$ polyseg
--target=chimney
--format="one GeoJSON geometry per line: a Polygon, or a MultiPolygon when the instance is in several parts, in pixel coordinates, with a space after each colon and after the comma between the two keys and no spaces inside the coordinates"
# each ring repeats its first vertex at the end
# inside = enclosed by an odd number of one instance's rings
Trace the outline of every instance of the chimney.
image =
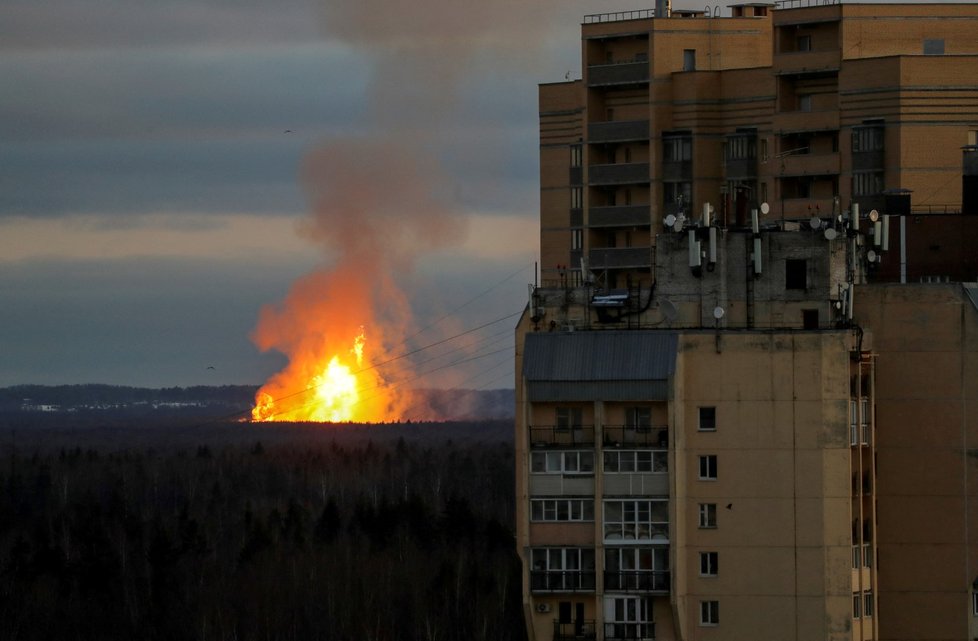
{"type": "Polygon", "coordinates": [[[669,16],[671,12],[671,0],[656,0],[655,4],[654,17],[658,18],[660,17],[664,18],[669,16]]]}

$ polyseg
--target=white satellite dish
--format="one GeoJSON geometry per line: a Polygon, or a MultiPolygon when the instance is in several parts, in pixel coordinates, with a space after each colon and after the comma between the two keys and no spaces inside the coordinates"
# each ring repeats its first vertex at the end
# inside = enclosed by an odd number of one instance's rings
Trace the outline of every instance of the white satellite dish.
{"type": "Polygon", "coordinates": [[[867,259],[871,262],[875,262],[877,258],[877,253],[873,250],[869,250],[867,253],[867,259]]]}
{"type": "Polygon", "coordinates": [[[678,232],[682,231],[684,227],[685,217],[680,215],[676,220],[673,227],[674,231],[678,232]]]}
{"type": "Polygon", "coordinates": [[[824,237],[828,240],[833,240],[837,237],[838,233],[834,228],[828,226],[824,232],[824,237]]]}
{"type": "Polygon", "coordinates": [[[869,214],[869,217],[872,222],[876,222],[879,218],[879,213],[876,209],[872,209],[869,214]]]}
{"type": "Polygon", "coordinates": [[[768,214],[770,210],[770,206],[767,202],[763,202],[760,206],[760,211],[762,215],[766,215],[768,214]]]}
{"type": "Polygon", "coordinates": [[[713,311],[713,315],[716,320],[720,320],[725,314],[725,310],[720,306],[716,306],[713,311]]]}
{"type": "Polygon", "coordinates": [[[667,299],[662,299],[659,305],[662,314],[665,319],[670,322],[674,321],[678,316],[678,310],[673,302],[667,299]]]}
{"type": "Polygon", "coordinates": [[[813,230],[817,230],[821,228],[822,223],[821,219],[817,216],[813,216],[810,221],[810,225],[813,230]]]}
{"type": "Polygon", "coordinates": [[[665,217],[664,222],[665,226],[672,228],[676,224],[677,220],[676,215],[670,214],[665,217]]]}

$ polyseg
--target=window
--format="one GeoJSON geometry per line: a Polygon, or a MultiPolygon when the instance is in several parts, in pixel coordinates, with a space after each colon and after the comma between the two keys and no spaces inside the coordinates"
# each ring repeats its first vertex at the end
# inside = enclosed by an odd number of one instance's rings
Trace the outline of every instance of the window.
{"type": "Polygon", "coordinates": [[[623,590],[669,590],[668,546],[663,545],[652,547],[637,547],[605,548],[605,589],[610,591],[623,590]]]}
{"type": "Polygon", "coordinates": [[[880,171],[871,171],[867,172],[854,172],[852,178],[852,188],[853,196],[875,195],[881,193],[884,189],[885,182],[884,177],[884,172],[880,171]]]}
{"type": "Polygon", "coordinates": [[[862,598],[860,593],[853,593],[852,601],[853,605],[853,618],[861,618],[861,612],[862,598]]]}
{"type": "Polygon", "coordinates": [[[691,183],[687,182],[663,182],[664,203],[668,205],[674,204],[686,210],[691,209],[691,183]]]}
{"type": "Polygon", "coordinates": [[[752,159],[756,157],[756,131],[746,134],[735,134],[727,137],[725,145],[725,156],[726,160],[737,160],[752,159]]]}
{"type": "Polygon", "coordinates": [[[686,135],[681,136],[674,135],[663,137],[663,161],[668,162],[682,162],[691,160],[691,152],[692,140],[690,136],[686,135]]]}
{"type": "Polygon", "coordinates": [[[803,329],[812,330],[818,329],[819,325],[819,316],[818,309],[802,309],[802,321],[803,329]]]}
{"type": "Polygon", "coordinates": [[[626,409],[626,427],[641,432],[648,432],[651,428],[652,421],[651,418],[651,408],[647,407],[631,407],[626,409]]]}
{"type": "Polygon", "coordinates": [[[711,406],[711,407],[698,407],[699,418],[698,431],[716,431],[716,408],[711,406]]]}
{"type": "Polygon", "coordinates": [[[762,161],[768,161],[768,141],[765,137],[760,140],[760,157],[762,161]]]}
{"type": "Polygon", "coordinates": [[[941,55],[945,54],[945,39],[924,39],[923,44],[923,55],[941,55]]]}
{"type": "Polygon", "coordinates": [[[865,591],[863,595],[864,605],[863,611],[864,617],[872,617],[874,608],[874,599],[872,591],[865,591]]]}
{"type": "Polygon", "coordinates": [[[967,133],[967,145],[972,146],[978,145],[978,130],[969,130],[967,133]]]}
{"type": "Polygon", "coordinates": [[[813,102],[812,95],[808,94],[798,96],[798,111],[805,112],[811,112],[812,110],[813,102]]]}
{"type": "Polygon", "coordinates": [[[860,568],[862,563],[861,558],[861,546],[857,544],[852,546],[852,568],[856,569],[860,568]]]}
{"type": "Polygon", "coordinates": [[[701,503],[699,506],[699,528],[717,528],[716,509],[716,504],[712,503],[701,503]]]}
{"type": "Polygon", "coordinates": [[[583,159],[582,145],[570,145],[570,167],[581,167],[583,159]]]}
{"type": "Polygon", "coordinates": [[[567,498],[560,499],[531,499],[531,520],[542,522],[575,521],[594,521],[594,499],[567,498]]]}
{"type": "Polygon", "coordinates": [[[978,616],[978,592],[972,592],[973,612],[973,616],[978,616]]]}
{"type": "Polygon", "coordinates": [[[700,625],[718,625],[719,621],[719,606],[718,601],[713,600],[709,601],[700,601],[700,625]]]}
{"type": "Polygon", "coordinates": [[[582,425],[582,412],[581,408],[559,407],[556,410],[556,427],[558,431],[565,431],[571,429],[580,429],[582,425]]]}
{"type": "Polygon", "coordinates": [[[570,205],[571,209],[578,209],[582,208],[583,204],[583,191],[582,187],[572,187],[570,191],[570,205]]]}
{"type": "Polygon", "coordinates": [[[583,246],[583,229],[572,229],[571,232],[571,250],[576,251],[581,250],[583,246]]]}
{"type": "Polygon", "coordinates": [[[855,126],[852,132],[852,152],[855,153],[879,151],[884,151],[884,128],[882,124],[855,126]]]}
{"type": "Polygon", "coordinates": [[[796,50],[799,52],[807,52],[811,51],[811,35],[801,35],[796,38],[796,50]]]}
{"type": "Polygon", "coordinates": [[[718,552],[700,552],[700,576],[709,577],[718,576],[718,552]]]}
{"type": "Polygon", "coordinates": [[[699,457],[699,480],[717,480],[717,455],[704,455],[699,457]]]}
{"type": "Polygon", "coordinates": [[[609,540],[668,540],[668,501],[664,499],[653,500],[604,500],[604,539],[609,540]]]}
{"type": "Polygon", "coordinates": [[[651,600],[647,597],[634,597],[610,596],[604,599],[605,639],[649,639],[655,637],[651,600]]]}
{"type": "Polygon", "coordinates": [[[786,259],[785,264],[785,289],[798,290],[803,290],[807,289],[807,261],[804,259],[786,259]]]}
{"type": "Polygon", "coordinates": [[[684,49],[683,56],[683,71],[696,71],[696,49],[684,49]]]}
{"type": "Polygon", "coordinates": [[[593,590],[595,582],[595,561],[594,550],[589,548],[533,548],[531,552],[531,589],[544,591],[593,590]]]}
{"type": "Polygon", "coordinates": [[[604,450],[604,466],[603,470],[607,473],[668,473],[668,459],[666,451],[640,450],[604,450]]]}
{"type": "Polygon", "coordinates": [[[538,474],[591,474],[594,470],[594,453],[590,451],[533,451],[531,455],[531,473],[538,474]]]}

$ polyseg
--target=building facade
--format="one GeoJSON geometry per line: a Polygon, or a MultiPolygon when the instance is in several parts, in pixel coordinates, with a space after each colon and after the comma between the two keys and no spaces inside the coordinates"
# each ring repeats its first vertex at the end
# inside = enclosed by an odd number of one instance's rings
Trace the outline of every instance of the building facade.
{"type": "Polygon", "coordinates": [[[588,16],[582,25],[583,79],[540,86],[541,270],[517,330],[517,540],[523,562],[525,615],[530,639],[834,639],[978,639],[978,288],[978,210],[974,212],[978,117],[978,5],[881,4],[735,4],[728,16],[667,9],[588,16]]]}

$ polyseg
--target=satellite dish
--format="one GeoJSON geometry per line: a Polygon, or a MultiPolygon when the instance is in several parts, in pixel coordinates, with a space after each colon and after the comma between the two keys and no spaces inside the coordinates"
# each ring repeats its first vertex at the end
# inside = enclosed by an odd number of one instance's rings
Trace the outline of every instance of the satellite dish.
{"type": "Polygon", "coordinates": [[[725,310],[720,306],[716,306],[713,311],[713,315],[716,320],[720,320],[725,314],[725,310]]]}
{"type": "Polygon", "coordinates": [[[767,202],[763,202],[760,206],[760,211],[762,215],[766,215],[768,214],[770,210],[770,206],[767,202]]]}
{"type": "Polygon", "coordinates": [[[667,299],[662,299],[659,305],[661,313],[666,320],[670,322],[674,321],[678,316],[678,310],[673,302],[667,299]]]}
{"type": "Polygon", "coordinates": [[[867,253],[867,259],[871,262],[875,262],[877,258],[877,253],[873,250],[869,250],[867,253]]]}
{"type": "Polygon", "coordinates": [[[813,230],[817,230],[821,228],[822,223],[821,219],[817,216],[813,216],[810,221],[810,225],[813,230]]]}
{"type": "Polygon", "coordinates": [[[837,237],[838,233],[834,228],[828,226],[824,232],[824,237],[828,240],[833,240],[837,237]]]}
{"type": "Polygon", "coordinates": [[[685,218],[684,216],[681,216],[676,219],[673,229],[677,232],[681,232],[684,226],[685,218]]]}
{"type": "Polygon", "coordinates": [[[876,222],[879,218],[879,213],[876,209],[872,209],[869,214],[869,217],[872,222],[876,222]]]}
{"type": "Polygon", "coordinates": [[[676,216],[672,214],[665,216],[664,223],[667,227],[672,228],[676,224],[677,220],[676,216]]]}

